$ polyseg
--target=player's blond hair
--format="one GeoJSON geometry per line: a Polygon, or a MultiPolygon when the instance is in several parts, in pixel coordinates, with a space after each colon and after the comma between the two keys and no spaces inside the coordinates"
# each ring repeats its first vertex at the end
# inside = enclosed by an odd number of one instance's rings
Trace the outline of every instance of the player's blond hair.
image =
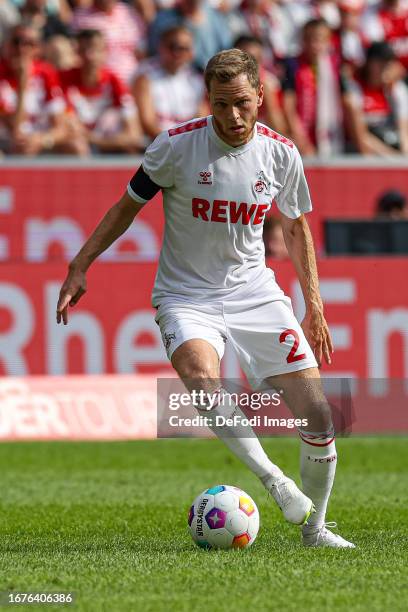
{"type": "Polygon", "coordinates": [[[213,56],[209,61],[204,72],[204,77],[207,90],[210,91],[210,86],[213,78],[222,83],[226,83],[242,74],[246,74],[249,82],[254,89],[258,89],[260,84],[259,69],[257,62],[251,55],[242,50],[234,48],[222,51],[213,56]]]}

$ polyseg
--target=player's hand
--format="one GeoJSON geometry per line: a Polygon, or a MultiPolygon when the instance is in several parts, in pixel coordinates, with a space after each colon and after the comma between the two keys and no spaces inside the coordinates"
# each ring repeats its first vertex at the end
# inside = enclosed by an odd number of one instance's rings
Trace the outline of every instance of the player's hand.
{"type": "Polygon", "coordinates": [[[329,366],[331,363],[331,356],[334,350],[329,328],[323,314],[323,308],[320,304],[308,309],[301,325],[307,339],[313,351],[319,367],[321,368],[323,357],[329,366]]]}
{"type": "Polygon", "coordinates": [[[85,273],[77,268],[70,268],[69,272],[61,288],[57,308],[56,317],[58,325],[62,321],[66,326],[68,322],[68,306],[74,306],[86,291],[86,278],[85,273]]]}

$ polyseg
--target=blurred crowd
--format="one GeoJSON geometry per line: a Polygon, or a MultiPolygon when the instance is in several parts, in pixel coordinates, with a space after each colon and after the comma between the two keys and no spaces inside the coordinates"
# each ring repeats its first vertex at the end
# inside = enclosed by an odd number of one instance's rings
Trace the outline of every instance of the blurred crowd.
{"type": "Polygon", "coordinates": [[[0,0],[0,154],[34,155],[56,153],[80,155],[141,152],[160,131],[194,117],[210,113],[202,73],[208,59],[218,51],[236,46],[253,55],[259,63],[265,95],[259,118],[262,122],[295,141],[303,156],[328,156],[349,153],[389,156],[408,154],[408,0],[127,0],[0,0]]]}

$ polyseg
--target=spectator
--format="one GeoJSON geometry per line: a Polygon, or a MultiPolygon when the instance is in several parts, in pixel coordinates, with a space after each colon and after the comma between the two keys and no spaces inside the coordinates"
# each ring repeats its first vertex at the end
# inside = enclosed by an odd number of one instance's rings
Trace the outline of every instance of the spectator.
{"type": "Polygon", "coordinates": [[[337,29],[340,25],[340,16],[339,12],[338,1],[328,0],[311,0],[311,17],[317,19],[323,19],[327,23],[329,27],[333,30],[337,29]]]}
{"type": "Polygon", "coordinates": [[[141,17],[145,24],[150,25],[153,21],[157,13],[158,6],[158,2],[155,2],[155,0],[133,0],[129,3],[135,8],[137,12],[141,17]]]}
{"type": "Polygon", "coordinates": [[[260,68],[260,79],[264,89],[264,94],[263,103],[258,115],[259,120],[275,130],[283,134],[288,134],[288,127],[281,107],[282,97],[281,87],[279,82],[275,75],[264,67],[263,60],[263,47],[262,42],[258,37],[244,35],[240,37],[235,41],[234,46],[246,52],[255,58],[260,68]]]}
{"type": "Polygon", "coordinates": [[[371,42],[385,41],[389,43],[398,59],[407,71],[408,69],[408,3],[404,0],[383,0],[379,8],[369,12],[363,24],[364,35],[371,42]]]}
{"type": "Polygon", "coordinates": [[[113,72],[105,66],[106,56],[106,44],[103,36],[99,31],[91,30],[84,30],[78,33],[78,46],[79,66],[68,71],[60,73],[62,86],[71,114],[69,124],[72,131],[72,136],[83,155],[91,151],[100,152],[135,152],[141,149],[141,134],[135,106],[131,95],[127,88],[113,72]]]}
{"type": "Polygon", "coordinates": [[[394,81],[394,73],[395,56],[390,46],[384,42],[377,42],[369,47],[365,63],[354,79],[346,80],[344,98],[347,122],[352,143],[357,151],[364,154],[389,155],[399,152],[408,153],[408,88],[401,80],[394,81]]]}
{"type": "Polygon", "coordinates": [[[376,217],[379,219],[404,220],[408,219],[406,203],[406,197],[400,192],[396,190],[389,190],[382,194],[377,201],[376,206],[376,217]]]}
{"type": "Polygon", "coordinates": [[[25,24],[29,24],[35,28],[41,31],[42,39],[45,40],[55,35],[70,36],[70,28],[68,24],[61,20],[57,14],[48,13],[47,8],[47,0],[25,0],[25,1],[20,10],[22,18],[25,24]]]}
{"type": "Polygon", "coordinates": [[[333,34],[332,42],[343,64],[343,71],[350,77],[357,68],[361,67],[365,60],[365,53],[363,37],[361,30],[361,20],[365,5],[365,0],[339,0],[340,20],[340,26],[333,34]]]}
{"type": "Polygon", "coordinates": [[[175,8],[159,11],[149,31],[149,47],[151,54],[157,53],[161,33],[175,25],[184,25],[190,29],[194,39],[194,64],[203,71],[210,57],[221,50],[231,48],[232,40],[225,17],[219,12],[211,8],[207,0],[180,0],[175,8]]]}
{"type": "Polygon", "coordinates": [[[340,153],[343,147],[342,118],[338,66],[337,60],[331,53],[331,30],[323,19],[317,19],[308,22],[303,29],[303,38],[302,53],[297,59],[288,61],[284,85],[284,108],[292,138],[303,155],[327,155],[340,153]]]}
{"type": "Polygon", "coordinates": [[[281,222],[278,216],[270,215],[265,220],[263,230],[263,238],[265,250],[265,257],[271,257],[277,260],[284,260],[289,258],[287,248],[284,239],[281,222]]]}
{"type": "Polygon", "coordinates": [[[208,0],[210,6],[219,12],[224,16],[226,26],[230,34],[231,40],[235,40],[239,36],[244,33],[249,33],[240,7],[242,3],[242,0],[208,0]]]}
{"type": "Polygon", "coordinates": [[[135,10],[122,2],[115,0],[93,0],[92,6],[88,8],[77,8],[74,12],[73,27],[76,32],[85,29],[94,29],[102,32],[107,42],[107,65],[119,78],[128,83],[134,74],[138,64],[138,58],[142,57],[144,52],[146,27],[142,19],[135,10]]]}
{"type": "Polygon", "coordinates": [[[154,139],[161,131],[200,115],[207,114],[208,110],[205,100],[205,90],[202,76],[192,67],[191,62],[194,54],[192,33],[184,26],[174,26],[161,35],[158,55],[148,59],[141,63],[139,72],[133,86],[133,92],[138,106],[141,122],[145,133],[150,139],[154,139]]]}
{"type": "Polygon", "coordinates": [[[4,152],[28,155],[34,155],[45,152],[75,152],[75,146],[69,142],[64,120],[65,103],[56,73],[51,65],[36,59],[39,47],[40,37],[39,31],[27,25],[19,25],[11,29],[5,46],[4,57],[0,64],[0,147],[4,152]]]}
{"type": "Polygon", "coordinates": [[[261,40],[265,50],[265,64],[267,68],[271,69],[275,60],[295,55],[299,52],[298,37],[298,32],[308,18],[310,8],[303,3],[283,3],[276,0],[244,0],[243,5],[243,13],[249,32],[261,40]]]}

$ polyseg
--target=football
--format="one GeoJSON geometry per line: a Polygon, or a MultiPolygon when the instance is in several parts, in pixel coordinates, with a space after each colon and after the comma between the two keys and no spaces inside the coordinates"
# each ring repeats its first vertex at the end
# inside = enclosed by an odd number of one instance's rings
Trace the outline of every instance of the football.
{"type": "Polygon", "coordinates": [[[199,547],[210,549],[246,548],[252,545],[256,538],[259,528],[259,514],[257,506],[250,496],[242,490],[234,486],[224,485],[218,485],[210,488],[201,493],[194,501],[189,511],[188,524],[192,538],[199,547]]]}

